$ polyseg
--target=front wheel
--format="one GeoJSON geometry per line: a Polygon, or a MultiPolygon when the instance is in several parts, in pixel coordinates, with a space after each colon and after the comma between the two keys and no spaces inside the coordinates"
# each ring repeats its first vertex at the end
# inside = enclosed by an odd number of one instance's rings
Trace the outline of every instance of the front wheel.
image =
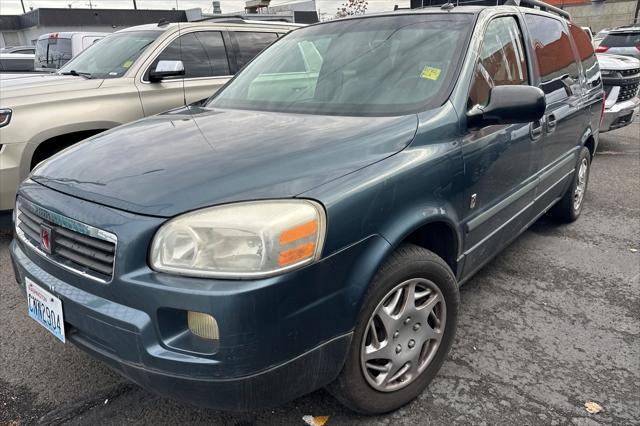
{"type": "Polygon", "coordinates": [[[399,408],[419,395],[433,379],[445,359],[453,341],[457,320],[459,297],[457,282],[449,266],[435,254],[423,248],[412,245],[404,245],[397,250],[376,275],[364,303],[345,364],[339,378],[327,388],[341,403],[355,411],[366,414],[384,413],[399,408]]]}
{"type": "Polygon", "coordinates": [[[551,215],[559,221],[568,223],[574,221],[579,217],[583,207],[584,198],[586,193],[589,176],[591,161],[591,156],[589,151],[586,147],[582,147],[575,170],[572,183],[563,197],[551,210],[551,215]]]}

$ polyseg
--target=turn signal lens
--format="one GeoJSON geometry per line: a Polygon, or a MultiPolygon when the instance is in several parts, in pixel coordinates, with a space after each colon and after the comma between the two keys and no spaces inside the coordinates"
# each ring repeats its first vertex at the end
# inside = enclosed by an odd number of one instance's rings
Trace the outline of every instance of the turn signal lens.
{"type": "Polygon", "coordinates": [[[314,220],[304,224],[285,231],[280,235],[280,244],[284,245],[300,239],[314,235],[317,231],[318,227],[318,220],[314,220]]]}
{"type": "Polygon", "coordinates": [[[601,45],[595,49],[596,54],[597,53],[602,53],[606,52],[609,48],[609,47],[601,45]]]}
{"type": "Polygon", "coordinates": [[[194,334],[202,338],[212,340],[219,340],[219,331],[217,322],[214,317],[208,314],[199,312],[189,311],[188,314],[188,329],[194,334]]]}
{"type": "Polygon", "coordinates": [[[314,255],[316,246],[314,242],[309,242],[295,248],[290,249],[280,252],[278,264],[281,266],[285,266],[306,260],[314,255]]]}

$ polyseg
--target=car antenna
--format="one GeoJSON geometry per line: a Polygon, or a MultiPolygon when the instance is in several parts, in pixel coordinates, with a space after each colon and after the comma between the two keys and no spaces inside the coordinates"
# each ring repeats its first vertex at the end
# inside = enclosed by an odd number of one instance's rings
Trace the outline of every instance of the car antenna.
{"type": "Polygon", "coordinates": [[[170,23],[167,19],[163,18],[158,22],[157,26],[160,27],[168,25],[170,23]]]}

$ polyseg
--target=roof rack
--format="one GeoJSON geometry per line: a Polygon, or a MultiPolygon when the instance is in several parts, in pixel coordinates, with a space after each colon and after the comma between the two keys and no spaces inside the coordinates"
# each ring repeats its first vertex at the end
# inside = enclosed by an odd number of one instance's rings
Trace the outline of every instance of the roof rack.
{"type": "Polygon", "coordinates": [[[523,7],[537,8],[540,10],[556,14],[570,21],[572,16],[566,11],[557,7],[544,2],[539,0],[508,0],[503,4],[507,5],[511,5],[523,7]]]}
{"type": "Polygon", "coordinates": [[[511,6],[527,7],[544,11],[556,14],[567,20],[571,20],[571,15],[566,11],[539,0],[422,0],[422,8],[434,6],[438,7],[442,7],[446,5],[447,8],[451,8],[454,6],[470,5],[487,6],[498,6],[502,5],[511,6]]]}
{"type": "Polygon", "coordinates": [[[294,25],[294,23],[289,22],[284,18],[264,19],[252,20],[251,17],[240,15],[224,15],[222,16],[206,16],[197,21],[213,21],[219,23],[227,23],[250,24],[280,25],[294,25]]]}

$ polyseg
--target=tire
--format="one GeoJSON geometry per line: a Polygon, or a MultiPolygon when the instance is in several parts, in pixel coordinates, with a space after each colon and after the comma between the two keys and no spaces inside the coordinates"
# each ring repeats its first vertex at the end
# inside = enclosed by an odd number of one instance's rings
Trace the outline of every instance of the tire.
{"type": "Polygon", "coordinates": [[[575,221],[580,216],[584,203],[584,197],[586,193],[588,183],[591,161],[591,156],[589,151],[586,147],[582,147],[570,187],[561,199],[555,204],[550,213],[553,218],[561,222],[568,223],[575,221]],[[580,196],[577,188],[582,188],[580,196]],[[584,168],[584,174],[581,174],[581,168],[584,168]]]}
{"type": "Polygon", "coordinates": [[[337,379],[327,387],[328,391],[344,405],[354,411],[364,414],[379,414],[394,410],[408,403],[421,394],[437,373],[447,356],[454,338],[458,315],[459,293],[456,278],[444,260],[424,248],[407,244],[398,248],[379,270],[373,280],[362,307],[343,369],[337,379]],[[373,357],[388,350],[396,364],[392,367],[379,367],[389,369],[388,373],[378,372],[377,368],[383,364],[381,358],[364,362],[367,356],[373,357]],[[381,350],[373,350],[374,355],[368,355],[368,350],[376,347],[370,325],[375,329],[376,341],[381,341],[384,336],[387,342],[381,350]],[[409,371],[396,380],[392,380],[401,364],[409,371]],[[383,316],[394,332],[385,332],[386,328],[381,319],[383,316]],[[382,309],[391,311],[390,316],[378,315],[382,309]],[[385,381],[384,376],[389,379],[388,384],[379,383],[385,381]],[[393,309],[397,306],[404,306],[408,308],[393,309]],[[415,300],[410,298],[410,294],[415,295],[415,300]],[[391,315],[396,315],[399,319],[393,319],[391,315]],[[374,366],[374,370],[364,366],[374,366]],[[430,339],[426,337],[438,335],[430,339]],[[439,334],[433,332],[439,329],[439,334]]]}

